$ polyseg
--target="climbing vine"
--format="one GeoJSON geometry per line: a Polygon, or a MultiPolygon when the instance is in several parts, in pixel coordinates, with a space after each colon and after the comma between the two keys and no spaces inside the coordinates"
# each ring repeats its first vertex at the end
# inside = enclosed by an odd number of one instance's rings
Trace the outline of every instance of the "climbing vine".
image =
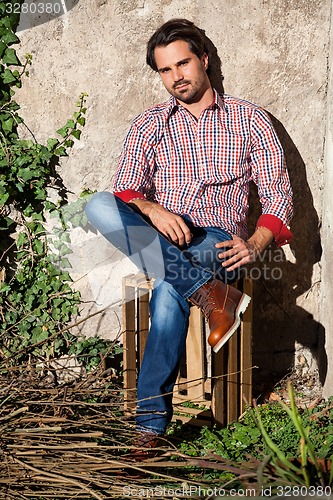
{"type": "MultiPolygon", "coordinates": [[[[66,254],[70,252],[67,246],[69,236],[65,230],[59,231],[59,240],[53,243],[58,251],[56,256],[50,252],[46,235],[46,221],[52,213],[61,212],[61,206],[64,201],[62,182],[57,170],[60,158],[67,155],[75,140],[79,140],[84,122],[86,94],[81,94],[74,115],[56,133],[59,138],[49,138],[45,144],[38,144],[19,113],[20,106],[14,99],[16,89],[21,87],[24,79],[28,74],[32,59],[29,54],[25,56],[25,61],[21,63],[13,46],[20,41],[14,32],[20,17],[7,7],[10,1],[0,1],[0,367],[33,359],[48,359],[72,352],[78,352],[83,356],[93,350],[88,363],[92,366],[99,361],[103,342],[99,339],[79,340],[65,327],[79,312],[80,294],[72,290],[70,274],[64,270],[68,265],[66,254]],[[57,193],[56,200],[50,201],[48,194],[51,189],[57,193]],[[30,133],[30,139],[20,138],[20,131],[24,128],[24,137],[30,133]]],[[[60,218],[65,226],[66,221],[60,218]]]]}

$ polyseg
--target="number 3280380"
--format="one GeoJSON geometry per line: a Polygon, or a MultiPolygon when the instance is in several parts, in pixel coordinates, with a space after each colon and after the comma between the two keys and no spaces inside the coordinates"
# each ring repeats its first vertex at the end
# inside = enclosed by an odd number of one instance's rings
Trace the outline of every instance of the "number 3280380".
{"type": "Polygon", "coordinates": [[[13,13],[16,14],[54,14],[58,15],[62,13],[62,6],[60,2],[36,2],[27,3],[25,2],[21,4],[19,3],[6,3],[6,13],[9,14],[13,13]]]}

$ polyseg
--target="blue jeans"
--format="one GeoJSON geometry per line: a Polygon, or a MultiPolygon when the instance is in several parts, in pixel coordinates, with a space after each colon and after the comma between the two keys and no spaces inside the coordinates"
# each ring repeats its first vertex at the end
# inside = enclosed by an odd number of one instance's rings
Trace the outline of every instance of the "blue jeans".
{"type": "Polygon", "coordinates": [[[221,265],[221,261],[218,257],[219,250],[214,247],[216,243],[231,239],[231,235],[222,229],[214,227],[195,228],[185,216],[184,218],[193,235],[191,243],[180,248],[159,233],[143,216],[109,192],[103,192],[93,195],[86,207],[86,213],[89,221],[96,229],[133,262],[146,276],[156,278],[150,302],[151,324],[138,380],[137,395],[138,400],[136,420],[138,429],[159,434],[163,434],[172,417],[172,392],[177,376],[186,338],[190,311],[190,305],[187,299],[200,287],[213,277],[220,279],[226,282],[235,280],[238,272],[228,273],[221,265]]]}

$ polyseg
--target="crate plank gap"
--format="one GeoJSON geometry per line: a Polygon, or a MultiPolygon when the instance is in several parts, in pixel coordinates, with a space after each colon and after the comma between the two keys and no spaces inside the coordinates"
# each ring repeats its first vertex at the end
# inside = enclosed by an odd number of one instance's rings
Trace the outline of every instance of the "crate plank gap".
{"type": "MultiPolygon", "coordinates": [[[[223,426],[238,419],[245,409],[246,401],[250,402],[252,397],[252,301],[243,315],[239,328],[227,343],[218,353],[214,353],[206,342],[208,326],[198,307],[191,307],[191,311],[186,346],[173,396],[175,418],[198,425],[210,425],[214,423],[223,426]],[[205,410],[181,407],[184,402],[190,402],[200,406],[204,404],[205,410]]],[[[149,300],[152,289],[152,283],[141,273],[129,275],[123,278],[123,333],[124,403],[124,409],[127,414],[135,413],[136,403],[136,389],[137,377],[142,360],[149,329],[149,300]]],[[[252,282],[250,278],[244,277],[234,284],[245,293],[252,296],[252,282]]]]}

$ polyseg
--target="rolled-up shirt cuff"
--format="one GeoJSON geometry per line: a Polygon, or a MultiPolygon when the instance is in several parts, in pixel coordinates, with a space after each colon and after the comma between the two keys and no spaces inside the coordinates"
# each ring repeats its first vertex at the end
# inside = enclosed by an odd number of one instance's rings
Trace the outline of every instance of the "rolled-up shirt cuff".
{"type": "Polygon", "coordinates": [[[135,190],[128,189],[120,192],[114,192],[113,194],[119,198],[126,203],[129,203],[131,200],[136,199],[146,199],[144,195],[140,192],[135,190]]]}
{"type": "Polygon", "coordinates": [[[264,227],[268,229],[273,233],[274,239],[278,247],[280,247],[291,242],[293,239],[293,235],[286,225],[276,216],[271,214],[262,214],[259,218],[257,222],[256,227],[264,227]]]}

